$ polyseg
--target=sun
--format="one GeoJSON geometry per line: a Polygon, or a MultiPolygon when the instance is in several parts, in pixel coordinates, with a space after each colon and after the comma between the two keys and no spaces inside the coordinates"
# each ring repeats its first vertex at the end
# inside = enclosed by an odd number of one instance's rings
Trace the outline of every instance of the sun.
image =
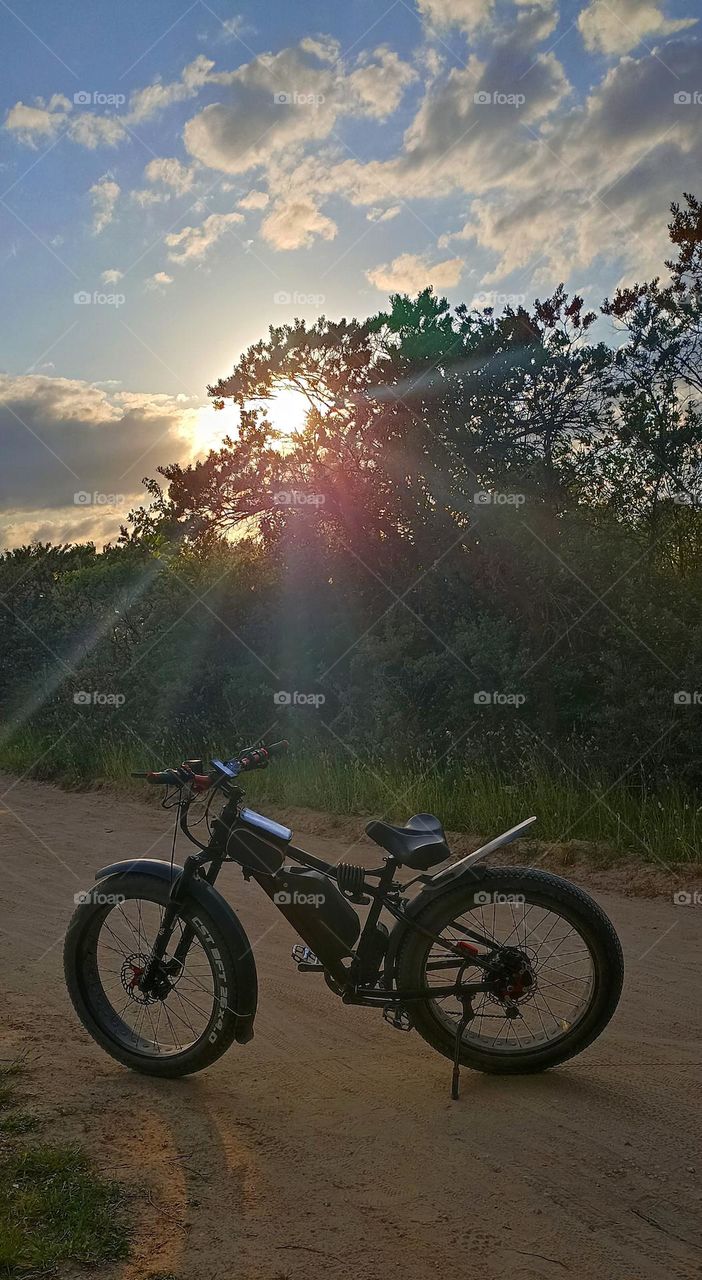
{"type": "Polygon", "coordinates": [[[225,436],[235,437],[239,421],[238,408],[231,402],[225,402],[225,408],[220,411],[214,409],[211,402],[191,410],[186,425],[186,430],[193,457],[200,457],[214,450],[221,448],[225,436]]]}
{"type": "MultiPolygon", "coordinates": [[[[209,403],[191,410],[186,429],[193,457],[200,457],[221,447],[224,437],[228,435],[235,439],[239,421],[238,408],[230,401],[225,401],[224,409],[218,411],[209,403]]],[[[283,438],[279,446],[284,448],[287,441],[304,427],[309,403],[304,395],[292,388],[278,389],[265,406],[269,420],[283,438]]]]}
{"type": "Polygon", "coordinates": [[[310,408],[310,404],[307,398],[300,392],[292,388],[283,388],[276,391],[275,395],[266,404],[267,414],[274,427],[285,437],[289,438],[304,428],[307,414],[310,408]]]}

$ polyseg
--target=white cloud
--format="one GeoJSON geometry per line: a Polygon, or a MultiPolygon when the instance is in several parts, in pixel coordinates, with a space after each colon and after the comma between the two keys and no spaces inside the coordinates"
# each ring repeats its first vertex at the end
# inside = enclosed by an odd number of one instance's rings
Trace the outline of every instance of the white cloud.
{"type": "Polygon", "coordinates": [[[394,205],[386,209],[376,208],[371,208],[367,213],[367,220],[374,222],[385,222],[393,219],[400,214],[402,206],[398,205],[394,205]]]}
{"type": "Polygon", "coordinates": [[[85,147],[90,150],[94,150],[101,146],[115,146],[128,136],[125,127],[117,117],[89,113],[85,112],[72,117],[68,125],[68,136],[76,143],[85,147]]]}
{"type": "Polygon", "coordinates": [[[101,275],[101,283],[108,285],[118,283],[123,277],[123,272],[117,269],[106,269],[101,275]]]}
{"type": "Polygon", "coordinates": [[[269,196],[266,192],[258,190],[251,190],[247,195],[238,201],[239,207],[249,210],[259,210],[265,208],[269,202],[269,196]]]}
{"type": "Polygon", "coordinates": [[[279,200],[261,224],[261,232],[264,239],[276,250],[292,250],[310,247],[316,237],[331,241],[336,235],[338,227],[332,220],[322,213],[310,198],[300,197],[279,200]]]}
{"type": "Polygon", "coordinates": [[[353,98],[357,99],[363,113],[380,120],[385,119],[397,109],[407,86],[418,78],[416,71],[400,59],[398,55],[386,46],[381,46],[373,52],[361,56],[358,67],[348,77],[348,88],[353,98]]]}
{"type": "Polygon", "coordinates": [[[298,146],[328,138],[339,116],[349,114],[381,119],[398,105],[404,86],[416,76],[414,71],[385,46],[356,60],[354,68],[345,68],[333,60],[338,56],[337,44],[322,37],[303,41],[276,54],[261,54],[233,72],[209,75],[209,81],[227,88],[227,101],[209,105],[185,125],[184,138],[188,151],[205,165],[229,174],[244,173],[283,155],[290,156],[298,146]]]}
{"type": "Polygon", "coordinates": [[[145,283],[148,290],[159,290],[166,286],[170,285],[174,282],[174,278],[165,272],[159,271],[147,279],[145,283]]]}
{"type": "Polygon", "coordinates": [[[148,181],[155,184],[160,184],[171,189],[177,195],[182,195],[191,190],[194,182],[194,176],[193,169],[186,166],[176,158],[170,157],[159,157],[150,161],[145,170],[145,175],[148,181]]]}
{"type": "Polygon", "coordinates": [[[496,254],[496,264],[482,282],[493,283],[538,259],[553,279],[567,279],[574,270],[583,270],[598,256],[634,271],[639,279],[660,272],[666,253],[669,203],[689,187],[689,174],[702,168],[702,138],[693,107],[675,103],[675,93],[702,83],[702,43],[680,39],[665,46],[665,65],[655,53],[623,58],[593,91],[584,106],[569,111],[546,134],[543,143],[529,148],[529,163],[520,171],[517,185],[506,178],[474,202],[460,237],[471,238],[496,254]],[[545,165],[550,179],[544,183],[545,165]]]}
{"type": "Polygon", "coordinates": [[[179,232],[169,234],[164,238],[170,250],[169,255],[171,261],[180,264],[203,259],[215,243],[226,233],[230,226],[244,221],[243,215],[235,212],[227,214],[212,214],[198,227],[188,226],[179,232]]]}
{"type": "Polygon", "coordinates": [[[167,190],[150,188],[134,189],[130,194],[131,200],[142,208],[146,208],[168,202],[171,197],[171,193],[167,190]]]}
{"type": "Polygon", "coordinates": [[[98,235],[112,222],[117,201],[120,195],[120,188],[109,173],[92,186],[89,193],[93,207],[93,234],[98,235]]]}
{"type": "Polygon", "coordinates": [[[466,67],[452,68],[444,78],[429,83],[411,123],[405,132],[401,152],[389,160],[364,162],[345,160],[323,178],[327,191],[337,190],[358,204],[379,205],[391,196],[407,198],[438,198],[460,189],[477,194],[503,182],[519,188],[530,169],[540,129],[544,128],[571,91],[561,64],[553,53],[537,53],[533,47],[551,31],[552,17],[539,9],[521,12],[512,29],[495,40],[485,60],[471,56],[466,67]]]}
{"type": "Polygon", "coordinates": [[[428,24],[440,28],[459,26],[472,33],[491,17],[495,0],[417,0],[417,6],[421,15],[428,24]]]}
{"type": "Polygon", "coordinates": [[[426,255],[404,253],[388,264],[382,264],[365,272],[370,283],[382,292],[415,294],[431,284],[437,290],[454,288],[458,283],[465,265],[462,258],[454,258],[430,264],[426,255]]]}
{"type": "Polygon", "coordinates": [[[195,60],[184,68],[179,80],[165,84],[159,81],[134,92],[130,97],[128,119],[130,123],[139,123],[157,114],[177,102],[183,101],[195,96],[206,83],[215,64],[203,55],[199,55],[195,60]]]}
{"type": "Polygon", "coordinates": [[[696,18],[669,20],[664,15],[662,5],[644,0],[589,0],[578,16],[577,24],[587,49],[613,55],[623,54],[635,48],[644,40],[671,34],[696,24],[696,18]]]}
{"type": "Polygon", "coordinates": [[[38,141],[47,141],[55,137],[66,121],[67,113],[71,111],[73,105],[62,95],[56,94],[47,103],[42,99],[37,99],[34,106],[18,102],[8,111],[3,128],[15,134],[18,140],[35,148],[38,141]]]}

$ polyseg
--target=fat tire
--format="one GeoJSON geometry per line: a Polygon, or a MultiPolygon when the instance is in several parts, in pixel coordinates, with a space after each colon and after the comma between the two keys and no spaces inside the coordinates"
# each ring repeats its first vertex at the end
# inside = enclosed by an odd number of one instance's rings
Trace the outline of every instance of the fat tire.
{"type": "MultiPolygon", "coordinates": [[[[69,924],[64,945],[64,973],[69,996],[80,1021],[94,1040],[117,1061],[134,1070],[162,1078],[179,1078],[209,1067],[228,1049],[235,1037],[237,1025],[236,1004],[237,979],[235,962],[225,936],[210,915],[190,896],[177,904],[180,919],[195,926],[199,941],[209,956],[213,947],[220,961],[215,960],[216,990],[219,1006],[199,1039],[183,1051],[165,1056],[161,1060],[132,1052],[110,1035],[95,1015],[93,1005],[97,992],[89,977],[86,950],[90,945],[90,932],[95,923],[96,913],[104,913],[104,906],[88,901],[77,908],[69,924]]],[[[128,874],[115,875],[100,882],[100,894],[117,894],[166,905],[170,894],[169,882],[156,877],[128,874]]]]}
{"type": "MultiPolygon", "coordinates": [[[[602,909],[582,889],[555,875],[531,868],[488,868],[474,872],[474,878],[434,898],[416,917],[418,923],[436,934],[473,905],[476,893],[524,894],[546,907],[557,910],[576,926],[591,950],[595,964],[595,990],[589,1008],[570,1034],[558,1039],[553,1044],[509,1053],[495,1052],[462,1041],[459,1062],[472,1069],[493,1074],[524,1074],[546,1070],[579,1054],[601,1034],[615,1012],[622,991],[624,967],[621,945],[611,922],[602,909]]],[[[409,930],[401,945],[397,966],[397,989],[417,989],[425,985],[424,966],[432,942],[418,933],[409,930]]],[[[411,1008],[414,1027],[430,1046],[453,1060],[456,1039],[436,1015],[431,1001],[413,1003],[411,1008]]]]}

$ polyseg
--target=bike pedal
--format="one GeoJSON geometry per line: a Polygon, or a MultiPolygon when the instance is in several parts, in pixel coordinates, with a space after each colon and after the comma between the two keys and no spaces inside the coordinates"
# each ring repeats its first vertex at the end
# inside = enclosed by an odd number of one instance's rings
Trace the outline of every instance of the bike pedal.
{"type": "Polygon", "coordinates": [[[410,1015],[408,1011],[404,1009],[398,1009],[394,1006],[387,1006],[383,1008],[383,1017],[393,1028],[403,1031],[410,1031],[412,1028],[412,1023],[410,1015]]]}
{"type": "Polygon", "coordinates": [[[316,956],[306,944],[295,944],[292,948],[291,955],[294,961],[299,965],[304,964],[305,966],[322,967],[316,956]]]}

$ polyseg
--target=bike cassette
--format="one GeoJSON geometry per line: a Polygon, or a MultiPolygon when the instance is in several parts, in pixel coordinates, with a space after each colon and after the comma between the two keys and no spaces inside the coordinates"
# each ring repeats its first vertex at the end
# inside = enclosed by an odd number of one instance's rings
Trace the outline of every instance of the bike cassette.
{"type": "Polygon", "coordinates": [[[403,1031],[410,1031],[413,1024],[409,1012],[405,1009],[390,1005],[383,1008],[383,1017],[393,1028],[403,1031]]]}

